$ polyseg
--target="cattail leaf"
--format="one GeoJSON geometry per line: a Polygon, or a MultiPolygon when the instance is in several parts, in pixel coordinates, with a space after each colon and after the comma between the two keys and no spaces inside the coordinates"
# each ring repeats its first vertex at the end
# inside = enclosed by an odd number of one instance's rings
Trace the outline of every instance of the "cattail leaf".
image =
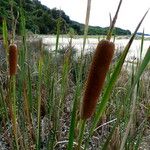
{"type": "MultiPolygon", "coordinates": [[[[3,44],[6,50],[8,50],[8,31],[7,26],[6,19],[3,19],[3,24],[2,28],[3,32],[3,44]]],[[[8,54],[7,51],[6,54],[8,54]]]]}
{"type": "Polygon", "coordinates": [[[9,64],[8,59],[8,52],[9,54],[8,49],[8,32],[6,19],[3,19],[2,26],[3,39],[3,43],[5,50],[6,54],[6,58],[7,68],[8,66],[8,62],[9,64]]]}
{"type": "Polygon", "coordinates": [[[84,31],[83,44],[83,51],[81,51],[81,58],[84,54],[84,53],[86,42],[88,31],[89,21],[90,17],[91,5],[91,0],[87,0],[87,9],[86,13],[85,26],[84,31]]]}
{"type": "MultiPolygon", "coordinates": [[[[117,18],[121,5],[123,0],[120,0],[117,10],[114,17],[112,21],[109,22],[111,23],[110,26],[106,39],[109,40],[111,39],[111,36],[113,32],[113,28],[114,29],[117,18]]],[[[111,17],[110,15],[110,19],[111,21],[111,17]]]]}
{"type": "Polygon", "coordinates": [[[41,141],[41,136],[40,138],[41,130],[41,91],[42,77],[42,73],[43,61],[41,56],[39,60],[38,71],[39,76],[38,91],[38,106],[37,111],[38,109],[37,118],[37,139],[36,148],[39,149],[40,149],[41,141]]]}
{"type": "Polygon", "coordinates": [[[142,55],[144,43],[144,31],[143,29],[142,40],[141,38],[141,43],[140,56],[140,62],[142,59],[142,55]]]}
{"type": "Polygon", "coordinates": [[[132,93],[134,88],[138,82],[144,70],[150,61],[150,47],[149,47],[142,62],[137,72],[138,73],[136,73],[134,78],[135,78],[131,88],[128,93],[130,93],[128,95],[128,99],[132,93]]]}

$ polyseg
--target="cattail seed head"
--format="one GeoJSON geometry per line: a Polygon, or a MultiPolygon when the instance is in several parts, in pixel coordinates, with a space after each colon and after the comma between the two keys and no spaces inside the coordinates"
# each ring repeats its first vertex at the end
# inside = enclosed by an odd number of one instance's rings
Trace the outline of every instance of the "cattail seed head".
{"type": "Polygon", "coordinates": [[[111,62],[114,52],[115,47],[113,43],[107,40],[103,40],[98,43],[94,56],[93,57],[93,58],[89,72],[85,88],[85,91],[83,97],[83,101],[81,111],[81,119],[87,119],[90,117],[91,117],[95,110],[97,102],[103,86],[105,79],[107,71],[108,73],[109,66],[111,62]]]}
{"type": "Polygon", "coordinates": [[[18,53],[17,49],[17,45],[13,44],[10,44],[9,47],[9,72],[10,76],[15,75],[17,71],[17,57],[18,53]]]}

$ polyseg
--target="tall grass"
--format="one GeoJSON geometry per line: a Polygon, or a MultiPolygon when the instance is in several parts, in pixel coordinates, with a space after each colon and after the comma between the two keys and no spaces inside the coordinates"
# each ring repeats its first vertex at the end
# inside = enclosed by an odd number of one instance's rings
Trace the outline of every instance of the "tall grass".
{"type": "Polygon", "coordinates": [[[8,32],[6,20],[7,19],[3,19],[3,25],[2,23],[3,27],[2,25],[3,33],[3,44],[5,49],[6,57],[7,69],[8,67],[8,32]]]}
{"type": "MultiPolygon", "coordinates": [[[[98,47],[95,55],[91,54],[87,55],[84,53],[88,32],[88,27],[90,15],[90,9],[92,1],[88,0],[87,7],[85,28],[83,40],[82,54],[79,58],[73,54],[72,36],[67,50],[62,54],[59,53],[59,42],[61,26],[61,14],[57,22],[57,30],[55,52],[47,52],[40,40],[36,42],[39,46],[35,52],[32,48],[32,43],[28,43],[27,38],[26,31],[25,14],[23,13],[21,0],[20,3],[20,14],[19,18],[13,18],[14,21],[20,21],[21,25],[20,29],[21,37],[18,42],[15,38],[15,31],[11,41],[17,45],[18,54],[17,55],[18,60],[11,63],[8,60],[13,61],[15,55],[9,52],[8,36],[7,25],[7,21],[3,19],[3,44],[6,51],[5,56],[5,65],[2,65],[0,84],[0,116],[2,129],[0,133],[8,145],[2,144],[9,149],[50,149],[69,149],[67,150],[77,149],[138,149],[143,141],[144,129],[147,129],[146,123],[148,123],[149,115],[149,107],[147,103],[150,97],[148,90],[149,90],[150,80],[146,75],[149,73],[150,47],[142,60],[142,56],[144,41],[144,31],[141,39],[140,60],[135,67],[133,62],[131,73],[123,68],[126,57],[135,38],[136,34],[148,11],[145,14],[131,36],[128,43],[125,47],[119,58],[109,66],[111,59],[109,60],[109,64],[105,64],[103,50],[108,48],[106,45],[100,48],[98,47]],[[90,84],[86,86],[88,74],[89,67],[92,61],[92,56],[94,56],[94,61],[92,67],[95,71],[89,71],[91,73],[90,84]],[[80,105],[84,98],[83,105],[84,109],[80,109],[80,105]],[[84,90],[88,87],[89,91],[84,94],[84,90]],[[12,74],[12,69],[17,69],[12,74]],[[108,68],[105,70],[104,65],[108,68]],[[99,90],[95,93],[96,88],[99,90]],[[102,80],[102,84],[98,83],[102,80]],[[98,55],[102,56],[99,59],[98,55]],[[92,104],[94,107],[91,109],[92,104]]],[[[123,0],[120,0],[114,19],[110,19],[111,24],[106,39],[101,41],[100,44],[104,41],[110,42],[115,24],[123,0]]],[[[15,30],[15,23],[12,29],[15,30]]]]}

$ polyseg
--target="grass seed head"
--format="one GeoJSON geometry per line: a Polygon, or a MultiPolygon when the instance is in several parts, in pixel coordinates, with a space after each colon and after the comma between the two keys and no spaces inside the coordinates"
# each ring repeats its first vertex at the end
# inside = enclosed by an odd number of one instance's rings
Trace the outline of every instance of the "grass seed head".
{"type": "Polygon", "coordinates": [[[97,102],[103,86],[105,79],[107,71],[108,73],[109,66],[111,62],[114,52],[115,47],[113,43],[107,40],[103,40],[98,43],[91,65],[86,83],[85,90],[83,97],[83,101],[81,111],[81,119],[87,119],[90,117],[91,117],[95,110],[97,102]]]}

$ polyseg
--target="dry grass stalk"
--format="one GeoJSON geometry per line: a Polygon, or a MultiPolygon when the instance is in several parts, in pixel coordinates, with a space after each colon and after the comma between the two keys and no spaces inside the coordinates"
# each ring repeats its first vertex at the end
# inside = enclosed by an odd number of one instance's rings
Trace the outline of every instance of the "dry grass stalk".
{"type": "Polygon", "coordinates": [[[109,66],[111,62],[114,52],[115,47],[113,43],[108,41],[109,40],[104,40],[100,41],[96,49],[90,69],[86,84],[83,100],[83,102],[81,112],[81,118],[83,119],[87,119],[92,116],[93,112],[94,113],[97,102],[103,86],[105,79],[107,71],[108,73],[109,66]]]}
{"type": "Polygon", "coordinates": [[[120,132],[120,127],[118,127],[120,126],[116,127],[110,142],[109,144],[109,148],[107,149],[112,150],[119,150],[121,141],[120,132]]]}

